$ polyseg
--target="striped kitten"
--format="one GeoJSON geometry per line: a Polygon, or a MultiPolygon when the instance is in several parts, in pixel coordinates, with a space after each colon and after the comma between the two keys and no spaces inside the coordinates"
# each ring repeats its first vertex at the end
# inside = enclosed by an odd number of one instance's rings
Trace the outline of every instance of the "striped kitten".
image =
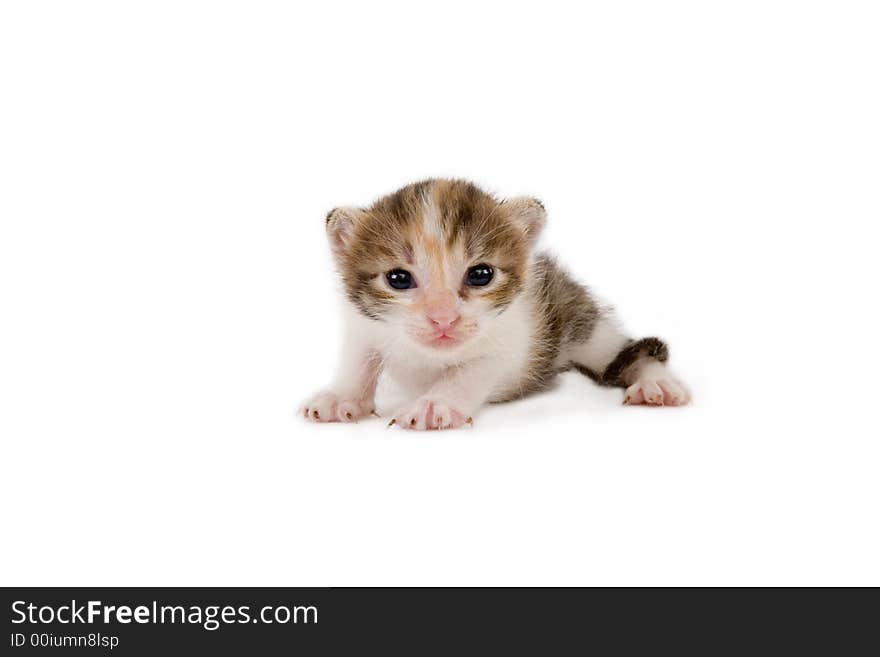
{"type": "Polygon", "coordinates": [[[458,180],[425,180],[405,187],[365,208],[336,208],[327,215],[326,230],[347,297],[344,342],[339,370],[334,383],[303,406],[302,415],[317,422],[353,422],[374,412],[377,381],[382,372],[395,379],[411,398],[393,413],[392,424],[415,430],[455,428],[469,423],[482,404],[511,400],[547,387],[558,373],[573,367],[601,384],[625,387],[625,404],[678,405],[688,402],[688,391],[666,370],[667,348],[658,338],[632,339],[624,335],[611,311],[600,306],[548,256],[532,250],[545,222],[545,211],[539,200],[523,197],[498,201],[469,182],[458,180]]]}

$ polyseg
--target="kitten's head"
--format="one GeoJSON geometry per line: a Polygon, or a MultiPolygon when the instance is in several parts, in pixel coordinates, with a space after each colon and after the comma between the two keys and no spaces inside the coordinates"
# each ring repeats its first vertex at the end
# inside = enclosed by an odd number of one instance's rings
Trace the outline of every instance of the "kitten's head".
{"type": "Polygon", "coordinates": [[[520,198],[498,201],[469,182],[455,180],[430,180],[409,185],[366,208],[337,208],[327,215],[327,232],[349,299],[366,317],[386,323],[391,330],[433,354],[456,349],[484,331],[523,290],[530,252],[546,218],[543,206],[536,199],[520,198]]]}

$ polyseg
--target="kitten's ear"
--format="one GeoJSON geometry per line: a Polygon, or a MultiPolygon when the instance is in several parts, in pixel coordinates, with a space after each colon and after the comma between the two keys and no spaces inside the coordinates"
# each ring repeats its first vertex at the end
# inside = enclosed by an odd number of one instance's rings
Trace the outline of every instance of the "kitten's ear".
{"type": "Polygon", "coordinates": [[[326,230],[334,255],[341,256],[345,254],[349,245],[354,227],[361,210],[353,207],[342,207],[331,210],[326,217],[326,230]]]}
{"type": "Polygon", "coordinates": [[[502,203],[510,211],[512,216],[519,222],[530,244],[535,242],[543,229],[546,222],[546,212],[542,203],[536,198],[523,196],[507,199],[502,203]]]}

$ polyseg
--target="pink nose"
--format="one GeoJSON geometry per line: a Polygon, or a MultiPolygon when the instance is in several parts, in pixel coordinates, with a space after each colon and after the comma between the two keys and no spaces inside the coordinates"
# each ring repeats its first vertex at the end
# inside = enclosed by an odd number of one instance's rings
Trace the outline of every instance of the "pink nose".
{"type": "Polygon", "coordinates": [[[433,313],[427,316],[434,327],[442,331],[447,331],[451,329],[460,318],[460,315],[453,312],[446,312],[442,313],[433,313]]]}

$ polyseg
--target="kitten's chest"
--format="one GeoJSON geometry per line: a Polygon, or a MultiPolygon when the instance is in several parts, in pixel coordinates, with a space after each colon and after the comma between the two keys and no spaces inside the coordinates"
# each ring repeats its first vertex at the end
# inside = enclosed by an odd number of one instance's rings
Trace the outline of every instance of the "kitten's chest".
{"type": "Polygon", "coordinates": [[[408,391],[424,391],[440,378],[448,368],[449,364],[428,359],[413,349],[398,349],[384,355],[383,362],[383,372],[394,385],[408,391]]]}

